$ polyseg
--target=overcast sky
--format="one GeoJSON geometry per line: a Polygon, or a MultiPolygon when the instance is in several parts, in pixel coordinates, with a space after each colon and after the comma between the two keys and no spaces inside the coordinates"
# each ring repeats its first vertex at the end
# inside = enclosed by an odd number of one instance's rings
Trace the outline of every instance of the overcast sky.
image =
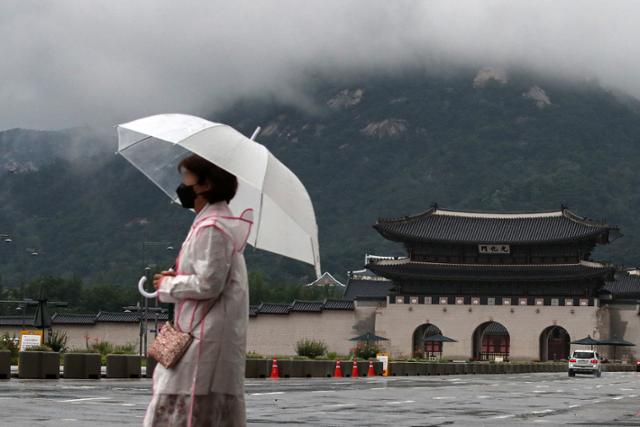
{"type": "Polygon", "coordinates": [[[109,125],[164,111],[206,114],[244,96],[274,95],[292,102],[300,102],[308,75],[359,75],[368,70],[390,70],[445,61],[467,65],[504,66],[517,65],[571,78],[596,78],[604,84],[614,86],[640,97],[640,1],[546,1],[484,0],[480,1],[322,0],[263,0],[195,1],[133,0],[49,1],[3,0],[0,4],[0,130],[15,127],[48,129],[82,125],[109,125]]]}

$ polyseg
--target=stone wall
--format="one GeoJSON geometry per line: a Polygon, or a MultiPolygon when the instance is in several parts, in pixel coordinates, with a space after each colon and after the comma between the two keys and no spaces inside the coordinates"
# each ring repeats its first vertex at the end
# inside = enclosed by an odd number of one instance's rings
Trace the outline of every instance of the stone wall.
{"type": "MultiPolygon", "coordinates": [[[[88,339],[91,343],[95,340],[102,341],[107,341],[113,344],[119,345],[132,344],[138,345],[139,341],[139,324],[130,322],[96,322],[98,323],[88,325],[68,324],[54,325],[54,330],[66,332],[68,337],[67,347],[71,349],[75,348],[80,349],[86,348],[86,343],[88,339]]],[[[0,335],[7,333],[11,336],[14,334],[19,337],[21,326],[0,326],[0,335]]],[[[148,346],[150,346],[154,339],[154,333],[147,333],[148,346]]],[[[148,332],[155,327],[153,322],[148,322],[148,332]]],[[[33,329],[28,327],[24,329],[33,329]]]]}
{"type": "Polygon", "coordinates": [[[365,307],[354,311],[326,310],[319,313],[292,313],[285,315],[263,314],[250,318],[249,322],[247,351],[269,356],[276,354],[283,355],[295,355],[296,342],[304,338],[322,340],[328,345],[328,350],[340,354],[347,354],[354,345],[350,338],[371,330],[374,326],[374,320],[375,308],[365,307]]]}
{"type": "Polygon", "coordinates": [[[635,358],[640,352],[640,321],[639,308],[638,304],[630,303],[612,303],[603,306],[600,316],[599,323],[602,337],[609,338],[623,339],[636,344],[636,347],[620,347],[614,348],[610,346],[599,346],[598,351],[610,359],[618,359],[635,358]]]}
{"type": "MultiPolygon", "coordinates": [[[[381,305],[356,303],[356,311],[326,310],[319,313],[295,312],[286,315],[260,314],[249,321],[247,350],[269,357],[273,355],[294,355],[296,341],[306,338],[326,341],[329,351],[347,355],[355,343],[349,338],[371,331],[390,340],[382,344],[395,357],[411,357],[414,331],[423,324],[430,323],[438,327],[443,335],[456,339],[457,343],[444,343],[443,348],[443,357],[455,360],[469,360],[472,356],[474,330],[483,323],[493,321],[501,323],[510,333],[510,360],[540,360],[540,335],[547,327],[556,325],[565,329],[573,340],[588,336],[621,338],[640,345],[640,319],[637,306],[633,304],[610,304],[599,308],[595,306],[522,306],[395,304],[381,305]]],[[[55,329],[67,332],[69,339],[68,344],[69,348],[84,348],[87,339],[92,340],[108,341],[114,344],[138,343],[140,326],[136,323],[98,322],[94,325],[55,325],[55,329]]],[[[618,360],[624,354],[635,355],[639,347],[617,348],[618,360]]],[[[1,326],[0,333],[18,334],[21,327],[1,326]]],[[[600,347],[601,353],[612,359],[614,354],[609,347],[600,347]]],[[[148,333],[148,344],[153,343],[154,335],[148,333]]],[[[149,331],[155,326],[150,321],[149,331]]]]}
{"type": "Polygon", "coordinates": [[[412,356],[413,333],[421,324],[430,323],[438,327],[444,335],[459,341],[454,343],[444,343],[443,348],[443,358],[467,360],[472,357],[473,335],[476,328],[486,322],[494,321],[502,324],[508,330],[510,338],[510,359],[515,360],[538,360],[540,356],[540,335],[547,327],[556,325],[564,328],[569,333],[571,340],[582,338],[588,335],[597,336],[597,306],[551,306],[455,305],[399,304],[390,304],[376,311],[376,334],[389,338],[388,347],[393,357],[412,356]]]}

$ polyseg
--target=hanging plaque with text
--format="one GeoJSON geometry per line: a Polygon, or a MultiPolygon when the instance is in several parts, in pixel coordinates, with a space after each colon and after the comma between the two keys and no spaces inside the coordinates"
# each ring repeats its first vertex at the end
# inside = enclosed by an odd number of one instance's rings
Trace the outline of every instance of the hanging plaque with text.
{"type": "Polygon", "coordinates": [[[503,245],[487,244],[479,244],[478,249],[480,254],[510,254],[510,246],[502,244],[503,245]]]}

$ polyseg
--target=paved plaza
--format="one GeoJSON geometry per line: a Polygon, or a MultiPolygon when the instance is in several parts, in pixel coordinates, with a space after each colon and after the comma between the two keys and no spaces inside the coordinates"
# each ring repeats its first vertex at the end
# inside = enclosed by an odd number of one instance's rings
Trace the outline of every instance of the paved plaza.
{"type": "MultiPolygon", "coordinates": [[[[571,379],[563,373],[547,373],[508,375],[476,375],[429,377],[350,378],[261,380],[251,379],[246,381],[248,425],[376,426],[505,425],[576,425],[581,426],[640,425],[640,373],[604,373],[600,379],[582,375],[571,379]]],[[[140,425],[151,393],[151,380],[53,380],[49,381],[12,379],[0,382],[0,410],[3,426],[115,426],[140,425]]]]}

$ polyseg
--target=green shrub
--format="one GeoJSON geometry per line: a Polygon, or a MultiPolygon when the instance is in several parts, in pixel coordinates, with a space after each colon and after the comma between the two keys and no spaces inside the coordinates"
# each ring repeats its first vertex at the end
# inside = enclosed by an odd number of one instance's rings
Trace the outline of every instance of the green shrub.
{"type": "Polygon", "coordinates": [[[327,352],[327,346],[324,341],[320,340],[304,339],[296,342],[296,352],[298,356],[302,356],[310,358],[314,358],[322,356],[327,352]]]}
{"type": "Polygon", "coordinates": [[[352,349],[351,353],[354,357],[362,359],[366,359],[375,358],[380,351],[380,347],[376,343],[370,342],[358,342],[356,346],[352,349]]]}
{"type": "Polygon", "coordinates": [[[136,347],[136,344],[132,343],[128,343],[128,344],[114,346],[111,354],[138,354],[138,351],[136,347]]]}
{"type": "Polygon", "coordinates": [[[99,353],[96,349],[92,348],[71,348],[66,350],[66,353],[99,353]]]}
{"type": "Polygon", "coordinates": [[[89,344],[88,349],[101,354],[101,355],[112,354],[114,349],[114,348],[113,344],[107,341],[100,341],[97,339],[94,340],[89,344]]]}
{"type": "Polygon", "coordinates": [[[19,350],[15,333],[12,337],[5,333],[0,338],[0,350],[9,350],[11,353],[11,364],[14,365],[18,363],[18,358],[19,350]]]}
{"type": "Polygon", "coordinates": [[[60,352],[65,352],[67,349],[67,345],[68,337],[66,332],[64,331],[53,330],[49,335],[47,345],[50,346],[53,351],[60,352]]]}

